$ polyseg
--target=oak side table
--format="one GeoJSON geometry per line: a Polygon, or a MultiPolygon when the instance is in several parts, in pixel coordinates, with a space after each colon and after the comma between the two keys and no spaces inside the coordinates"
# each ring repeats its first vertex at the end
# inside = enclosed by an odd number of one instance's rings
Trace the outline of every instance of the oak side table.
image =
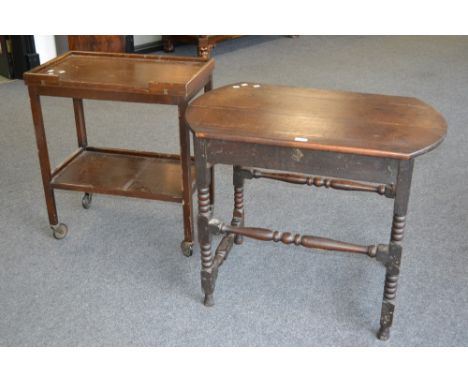
{"type": "Polygon", "coordinates": [[[223,87],[207,93],[196,99],[187,109],[187,121],[194,133],[196,171],[198,194],[198,233],[201,251],[201,279],[207,307],[214,304],[213,296],[218,270],[226,258],[234,243],[241,244],[244,236],[258,240],[279,242],[317,249],[363,254],[382,263],[386,269],[385,283],[378,338],[382,340],[389,338],[395,305],[395,299],[402,252],[402,242],[408,205],[414,158],[435,148],[445,137],[447,128],[443,117],[429,105],[413,98],[243,83],[223,87]],[[370,192],[394,199],[394,210],[389,244],[360,245],[326,238],[244,226],[244,179],[267,178],[290,183],[352,191],[370,192]],[[226,224],[213,217],[210,199],[211,171],[216,164],[234,165],[234,209],[231,224],[226,224]],[[211,246],[212,235],[224,235],[213,255],[211,246]]]}
{"type": "MultiPolygon", "coordinates": [[[[200,58],[70,51],[26,73],[23,78],[28,87],[49,221],[55,238],[60,239],[66,236],[68,229],[64,223],[59,223],[54,195],[54,189],[72,190],[85,192],[82,202],[84,208],[89,208],[93,193],[107,194],[183,203],[184,239],[181,244],[183,253],[188,256],[192,254],[193,236],[192,200],[194,175],[193,159],[190,154],[190,133],[184,117],[188,102],[202,89],[211,90],[214,61],[200,58]],[[152,103],[177,105],[179,114],[180,155],[136,151],[88,146],[83,105],[83,99],[152,103]],[[78,149],[55,169],[51,171],[40,100],[40,96],[72,97],[77,131],[78,149]]],[[[131,130],[139,127],[130,125],[131,130]]]]}

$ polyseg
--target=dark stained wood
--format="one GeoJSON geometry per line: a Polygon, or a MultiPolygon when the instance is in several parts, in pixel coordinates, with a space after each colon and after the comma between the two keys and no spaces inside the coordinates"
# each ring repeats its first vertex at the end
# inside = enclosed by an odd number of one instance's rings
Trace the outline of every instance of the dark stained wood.
{"type": "Polygon", "coordinates": [[[209,82],[214,66],[214,60],[207,61],[195,58],[179,57],[170,57],[151,55],[119,54],[110,54],[87,52],[68,52],[60,57],[25,74],[25,84],[51,87],[93,90],[97,92],[105,91],[119,93],[134,93],[146,95],[153,95],[176,96],[185,98],[199,90],[200,86],[209,82]]]}
{"type": "MultiPolygon", "coordinates": [[[[212,207],[213,208],[215,201],[215,184],[214,167],[212,167],[211,170],[211,176],[210,195],[210,203],[212,207]]],[[[211,76],[209,82],[205,85],[204,90],[205,93],[208,92],[212,90],[214,85],[213,80],[213,76],[211,76]]]]}
{"type": "Polygon", "coordinates": [[[12,44],[9,36],[5,35],[0,35],[0,75],[9,79],[12,79],[14,74],[14,70],[12,54],[11,49],[7,48],[12,44]]]}
{"type": "MultiPolygon", "coordinates": [[[[244,203],[244,187],[245,171],[238,166],[233,166],[233,175],[234,197],[234,205],[233,214],[231,222],[231,225],[235,227],[243,227],[245,218],[244,203]]],[[[241,234],[236,234],[234,238],[235,244],[239,245],[243,243],[243,238],[241,234]]],[[[213,165],[212,169],[215,167],[213,165]]]]}
{"type": "Polygon", "coordinates": [[[356,253],[365,254],[371,257],[375,257],[377,252],[377,246],[375,245],[366,246],[349,243],[316,236],[296,234],[255,227],[239,227],[221,224],[219,227],[219,233],[231,233],[263,241],[268,241],[281,242],[285,244],[294,244],[308,248],[356,253]]]}
{"type": "Polygon", "coordinates": [[[226,234],[221,240],[215,252],[215,255],[213,261],[213,265],[215,268],[219,268],[227,258],[228,255],[234,243],[235,238],[235,234],[226,234]]]}
{"type": "Polygon", "coordinates": [[[237,166],[251,167],[254,162],[256,167],[266,169],[315,175],[375,183],[390,184],[395,182],[398,168],[398,160],[390,158],[374,157],[351,154],[346,154],[331,152],[279,146],[266,145],[255,143],[238,143],[231,141],[223,141],[215,139],[206,139],[206,154],[208,162],[237,166]]]}
{"type": "Polygon", "coordinates": [[[240,83],[219,88],[196,99],[186,115],[190,125],[197,137],[276,145],[333,152],[401,159],[409,159],[432,149],[442,141],[446,133],[446,124],[442,116],[430,106],[414,98],[278,86],[249,83],[240,83]]]}
{"type": "Polygon", "coordinates": [[[232,242],[240,244],[242,237],[298,245],[308,248],[359,253],[374,258],[385,266],[386,273],[378,339],[388,340],[393,320],[397,285],[401,262],[403,236],[409,199],[414,157],[436,147],[446,135],[446,122],[433,108],[414,98],[387,96],[262,85],[255,86],[246,83],[215,90],[195,100],[187,109],[187,121],[195,134],[194,145],[199,207],[198,230],[202,262],[201,277],[206,306],[214,305],[214,291],[219,267],[225,260],[232,247],[232,242]],[[360,245],[317,236],[296,234],[257,227],[245,227],[243,180],[262,177],[297,184],[312,185],[340,190],[375,192],[394,199],[394,215],[389,244],[360,245]],[[209,192],[212,170],[218,164],[233,164],[234,208],[231,226],[213,217],[213,210],[209,205],[209,192]],[[211,250],[212,235],[224,235],[214,257],[211,250]],[[275,170],[268,173],[262,169],[275,170]]]}
{"type": "Polygon", "coordinates": [[[194,174],[190,149],[190,133],[185,118],[186,105],[198,92],[211,90],[214,61],[193,57],[174,57],[131,54],[84,52],[71,51],[52,60],[25,74],[25,81],[29,90],[49,219],[56,238],[64,238],[68,228],[62,223],[58,224],[54,195],[54,188],[84,191],[83,207],[89,209],[93,192],[178,202],[183,204],[184,234],[182,249],[185,255],[191,255],[193,244],[193,229],[192,186],[194,174]],[[177,105],[179,109],[179,129],[181,144],[181,156],[175,155],[116,149],[101,149],[88,147],[83,99],[89,99],[167,104],[177,105]],[[79,148],[51,173],[40,103],[40,96],[72,97],[74,110],[78,144],[79,148]]]}
{"type": "Polygon", "coordinates": [[[77,139],[79,147],[87,147],[87,137],[85,120],[83,104],[83,100],[74,98],[73,101],[75,120],[76,127],[77,131],[77,139]]]}
{"type": "Polygon", "coordinates": [[[112,52],[119,53],[123,53],[127,52],[127,41],[125,35],[68,35],[68,46],[70,50],[85,51],[112,52]]]}
{"type": "Polygon", "coordinates": [[[37,147],[44,191],[46,202],[49,221],[50,225],[54,226],[58,224],[58,219],[55,199],[54,192],[50,184],[51,178],[51,169],[46,137],[40,98],[36,91],[32,88],[28,88],[29,92],[32,114],[37,147]]]}
{"type": "Polygon", "coordinates": [[[382,340],[387,340],[390,335],[390,329],[392,325],[395,307],[396,291],[399,277],[401,261],[403,236],[406,223],[406,216],[408,208],[412,177],[414,164],[414,160],[408,161],[400,161],[396,185],[396,191],[391,232],[390,239],[390,247],[396,249],[393,257],[384,261],[386,272],[380,322],[380,328],[378,332],[377,337],[382,340]]]}
{"type": "Polygon", "coordinates": [[[183,209],[184,221],[188,221],[191,223],[184,225],[184,233],[185,237],[192,237],[194,233],[193,230],[193,222],[194,220],[193,213],[192,192],[194,172],[190,170],[192,167],[192,162],[190,154],[190,132],[185,119],[185,115],[187,104],[183,103],[178,106],[179,126],[179,137],[181,157],[180,160],[182,179],[183,189],[187,190],[183,199],[183,209]]]}
{"type": "Polygon", "coordinates": [[[54,176],[58,174],[60,172],[72,161],[84,151],[85,149],[84,147],[80,147],[72,153],[67,157],[51,172],[51,176],[50,180],[52,180],[54,176]]]}
{"type": "MultiPolygon", "coordinates": [[[[91,150],[82,151],[57,172],[51,181],[52,187],[60,189],[77,190],[85,192],[118,195],[176,202],[181,202],[183,198],[182,173],[178,156],[171,157],[152,155],[137,155],[118,153],[101,152],[95,148],[91,150]]],[[[194,179],[194,167],[191,165],[191,179],[194,179]]]]}
{"type": "Polygon", "coordinates": [[[393,196],[393,188],[383,184],[375,184],[351,181],[340,179],[326,178],[315,176],[306,176],[301,174],[287,173],[279,173],[269,172],[257,169],[242,169],[248,172],[250,178],[263,178],[281,181],[294,184],[306,185],[318,187],[332,188],[338,190],[351,191],[374,192],[382,195],[393,196]]]}

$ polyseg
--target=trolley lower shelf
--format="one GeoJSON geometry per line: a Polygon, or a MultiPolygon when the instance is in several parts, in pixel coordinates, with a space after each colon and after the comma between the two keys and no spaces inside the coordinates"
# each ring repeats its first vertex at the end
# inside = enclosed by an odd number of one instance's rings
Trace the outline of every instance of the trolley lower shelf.
{"type": "MultiPolygon", "coordinates": [[[[126,196],[148,199],[178,202],[182,202],[183,198],[182,185],[182,173],[179,155],[155,153],[117,149],[87,147],[77,151],[54,170],[52,177],[51,186],[56,189],[72,190],[85,192],[126,196]]],[[[192,185],[195,178],[195,169],[192,162],[191,169],[192,185]]]]}

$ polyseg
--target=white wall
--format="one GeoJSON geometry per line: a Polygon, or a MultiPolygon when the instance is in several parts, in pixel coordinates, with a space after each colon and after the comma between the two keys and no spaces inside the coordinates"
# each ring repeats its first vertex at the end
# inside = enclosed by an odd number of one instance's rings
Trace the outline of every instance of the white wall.
{"type": "Polygon", "coordinates": [[[40,62],[41,64],[57,56],[56,46],[55,39],[54,35],[34,35],[36,51],[39,55],[40,62]]]}
{"type": "Polygon", "coordinates": [[[134,45],[137,46],[153,42],[159,41],[163,38],[162,37],[161,35],[134,35],[134,45]]]}
{"type": "MultiPolygon", "coordinates": [[[[40,61],[41,64],[49,60],[55,58],[59,54],[64,53],[66,50],[65,46],[68,47],[66,40],[66,36],[42,35],[34,35],[36,51],[39,55],[40,61]],[[59,46],[57,46],[57,38],[62,38],[65,42],[59,41],[59,46]]],[[[160,41],[163,37],[160,35],[134,35],[134,45],[137,46],[153,42],[160,41]]]]}

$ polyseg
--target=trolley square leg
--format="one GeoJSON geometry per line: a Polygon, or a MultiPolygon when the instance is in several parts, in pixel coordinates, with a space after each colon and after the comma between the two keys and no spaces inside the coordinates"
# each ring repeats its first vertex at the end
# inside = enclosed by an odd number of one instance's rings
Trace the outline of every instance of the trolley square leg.
{"type": "Polygon", "coordinates": [[[187,106],[187,102],[178,105],[179,115],[179,132],[182,176],[183,202],[182,200],[184,229],[184,238],[181,244],[182,253],[187,257],[192,255],[193,251],[193,237],[194,233],[193,226],[193,215],[192,192],[191,162],[190,145],[190,131],[185,119],[185,113],[187,106]]]}
{"type": "MultiPolygon", "coordinates": [[[[83,99],[79,98],[73,98],[73,102],[75,121],[76,128],[77,134],[77,139],[78,147],[85,149],[88,145],[84,111],[83,103],[83,99]]],[[[88,192],[85,192],[82,199],[82,205],[84,209],[89,209],[91,205],[93,194],[88,192]]]]}
{"type": "Polygon", "coordinates": [[[77,140],[78,146],[84,148],[88,146],[87,140],[87,136],[85,120],[83,103],[83,99],[73,98],[74,113],[75,117],[75,122],[77,133],[77,140]]]}
{"type": "Polygon", "coordinates": [[[279,242],[304,246],[304,247],[364,254],[379,261],[385,266],[386,272],[380,326],[377,336],[382,340],[388,340],[393,319],[397,284],[401,261],[403,233],[408,206],[413,165],[413,159],[407,160],[367,157],[301,150],[301,161],[297,160],[297,150],[280,147],[204,139],[194,138],[198,195],[198,233],[201,252],[201,279],[205,306],[214,305],[214,290],[219,268],[227,257],[233,243],[241,244],[244,236],[259,240],[279,242]],[[364,245],[342,242],[331,239],[269,230],[264,228],[244,227],[244,179],[263,178],[293,183],[351,191],[372,192],[394,199],[394,207],[393,220],[389,244],[364,245]],[[234,207],[231,224],[227,225],[214,218],[209,205],[209,189],[212,182],[211,170],[218,163],[233,165],[234,207]],[[217,234],[224,235],[213,255],[211,242],[212,236],[217,234]],[[308,176],[284,172],[288,170],[303,174],[317,173],[321,176],[308,176]],[[256,168],[284,171],[280,173],[263,171],[256,168]],[[327,174],[331,174],[334,178],[329,178],[327,174]]]}
{"type": "Polygon", "coordinates": [[[65,237],[68,231],[67,227],[64,223],[59,223],[55,199],[54,191],[51,185],[51,169],[43,118],[41,103],[39,94],[31,88],[29,88],[29,93],[34,127],[39,160],[43,186],[47,209],[49,222],[55,238],[60,239],[65,237]]]}

